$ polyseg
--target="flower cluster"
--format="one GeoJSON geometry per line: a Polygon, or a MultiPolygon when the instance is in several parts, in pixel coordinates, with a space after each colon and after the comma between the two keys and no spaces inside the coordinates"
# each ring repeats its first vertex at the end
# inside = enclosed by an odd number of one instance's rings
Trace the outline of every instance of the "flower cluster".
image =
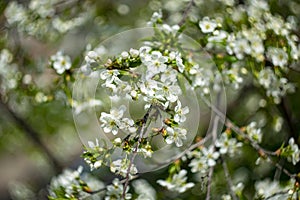
{"type": "Polygon", "coordinates": [[[90,176],[86,176],[82,175],[83,167],[81,166],[76,170],[64,170],[64,172],[57,177],[55,177],[51,180],[50,187],[50,195],[51,195],[50,199],[72,199],[85,198],[89,196],[88,192],[99,189],[104,187],[104,184],[100,181],[90,176]]]}
{"type": "Polygon", "coordinates": [[[2,49],[0,53],[0,89],[6,93],[7,92],[17,87],[19,81],[21,77],[19,76],[21,75],[17,68],[16,64],[12,63],[13,57],[13,56],[10,51],[6,49],[2,49]]]}
{"type": "Polygon", "coordinates": [[[191,167],[191,171],[194,173],[200,172],[201,175],[206,175],[208,172],[209,167],[212,167],[216,165],[216,162],[219,157],[220,157],[220,153],[219,152],[215,150],[214,146],[210,146],[209,148],[204,147],[199,150],[198,149],[191,152],[189,156],[193,158],[188,166],[191,167]]]}
{"type": "Polygon", "coordinates": [[[269,68],[267,68],[260,71],[257,78],[259,83],[267,92],[266,91],[267,96],[272,97],[273,97],[275,103],[280,103],[282,97],[286,95],[288,93],[293,92],[295,91],[295,87],[294,84],[290,83],[289,83],[287,79],[283,77],[279,77],[269,68]]]}
{"type": "MultiPolygon", "coordinates": [[[[190,86],[193,91],[198,89],[200,96],[204,98],[215,93],[221,94],[223,81],[234,92],[248,84],[259,90],[263,88],[266,92],[266,96],[273,100],[275,106],[289,93],[295,91],[295,86],[286,78],[292,64],[297,63],[300,55],[298,36],[294,33],[295,25],[290,21],[273,14],[267,1],[261,2],[257,0],[247,1],[235,7],[236,2],[232,0],[219,0],[222,4],[224,19],[217,15],[201,16],[193,7],[201,4],[201,1],[190,1],[191,10],[190,14],[194,27],[189,27],[191,32],[210,54],[212,62],[196,61],[198,49],[190,49],[186,46],[181,46],[181,33],[185,26],[163,24],[162,11],[155,12],[148,24],[153,26],[154,36],[147,39],[141,47],[123,50],[113,57],[107,58],[105,46],[98,46],[93,49],[89,46],[84,54],[85,63],[80,68],[81,75],[92,76],[100,79],[102,91],[108,91],[109,98],[114,103],[125,100],[132,104],[142,105],[138,116],[127,117],[131,110],[125,107],[123,101],[121,106],[112,105],[109,111],[102,111],[99,118],[101,127],[112,143],[112,147],[91,142],[83,154],[84,160],[89,164],[91,169],[96,169],[104,165],[108,165],[112,173],[125,177],[125,184],[118,179],[114,179],[111,185],[106,186],[106,199],[129,199],[137,197],[137,199],[155,199],[156,193],[149,184],[140,180],[132,183],[137,196],[129,194],[129,180],[138,175],[139,166],[135,162],[135,157],[149,159],[153,156],[153,152],[163,144],[170,148],[175,147],[176,152],[185,148],[190,133],[185,123],[189,120],[190,109],[182,99],[185,89],[190,86]],[[122,156],[112,156],[116,149],[122,156]],[[180,78],[186,80],[188,84],[180,82],[180,78]]],[[[242,128],[240,128],[225,117],[221,120],[226,122],[227,129],[219,135],[208,132],[203,144],[190,148],[179,157],[174,163],[178,168],[169,171],[169,177],[165,180],[158,180],[157,183],[171,191],[182,193],[196,185],[187,181],[188,171],[180,166],[182,160],[192,173],[197,173],[200,177],[209,179],[207,187],[211,187],[212,177],[215,170],[220,170],[217,165],[221,163],[231,192],[222,196],[223,199],[237,199],[233,196],[243,197],[244,184],[240,183],[236,185],[230,184],[230,178],[225,159],[235,157],[242,149],[243,142],[249,142],[254,149],[269,161],[273,160],[272,156],[282,156],[295,165],[300,161],[299,147],[293,138],[289,140],[289,144],[281,147],[277,152],[265,151],[261,145],[264,135],[255,121],[242,128]],[[212,143],[207,144],[208,136],[212,136],[212,143]]],[[[281,187],[276,181],[270,182],[256,182],[255,187],[256,191],[255,198],[282,198],[293,197],[294,191],[299,190],[297,181],[293,190],[283,191],[293,187],[281,187]],[[275,194],[278,190],[280,194],[275,194]]],[[[51,65],[59,75],[71,69],[72,64],[69,57],[60,53],[51,57],[51,65]]],[[[89,106],[102,105],[102,101],[93,101],[77,108],[77,113],[89,106]]],[[[275,131],[279,132],[282,128],[284,120],[280,118],[276,124],[275,131]]],[[[279,162],[278,167],[293,180],[295,176],[282,168],[279,162]]],[[[185,17],[179,24],[184,23],[185,17]]],[[[221,113],[219,117],[223,118],[221,113]]]]}
{"type": "MultiPolygon", "coordinates": [[[[8,22],[10,26],[16,25],[20,32],[24,32],[28,34],[33,36],[45,38],[52,39],[58,36],[58,34],[66,33],[68,31],[83,24],[89,17],[87,13],[78,11],[80,13],[79,16],[66,20],[65,21],[64,16],[57,15],[57,9],[60,9],[56,6],[59,0],[47,1],[31,0],[28,5],[21,4],[15,1],[11,1],[7,7],[5,11],[5,15],[8,22]]],[[[88,5],[81,5],[84,7],[88,5]]],[[[73,8],[76,10],[76,7],[73,8]]]]}
{"type": "Polygon", "coordinates": [[[126,158],[122,159],[120,159],[113,161],[110,165],[110,169],[112,173],[118,174],[124,177],[126,177],[127,173],[128,173],[128,169],[129,167],[130,165],[130,170],[129,175],[130,178],[138,172],[136,167],[132,164],[132,166],[131,167],[130,164],[130,159],[126,158]]]}
{"type": "Polygon", "coordinates": [[[235,156],[237,153],[239,149],[243,144],[240,142],[238,142],[236,138],[230,137],[230,136],[227,132],[223,132],[225,133],[222,133],[218,140],[216,141],[215,146],[220,149],[219,150],[220,154],[227,154],[231,157],[235,156]]]}
{"type": "Polygon", "coordinates": [[[126,109],[127,108],[123,105],[117,109],[115,108],[111,109],[110,113],[109,114],[104,112],[102,112],[100,118],[101,126],[101,128],[102,126],[105,133],[110,133],[110,131],[113,135],[117,135],[118,131],[119,130],[123,130],[128,132],[129,133],[135,133],[137,129],[134,124],[134,121],[131,119],[127,118],[123,118],[123,115],[126,109]]]}
{"type": "Polygon", "coordinates": [[[295,144],[294,138],[290,138],[289,141],[289,143],[287,147],[283,148],[282,146],[280,155],[286,157],[288,161],[293,163],[293,165],[296,165],[300,160],[300,152],[299,148],[297,144],[295,144]]]}
{"type": "Polygon", "coordinates": [[[293,196],[294,196],[292,192],[292,186],[288,186],[284,187],[281,186],[278,181],[272,181],[268,179],[260,181],[259,181],[255,183],[256,197],[257,198],[261,198],[265,199],[268,198],[272,199],[277,200],[286,199],[290,199],[288,198],[294,199],[293,196]],[[278,194],[277,193],[280,191],[285,191],[287,189],[291,189],[287,192],[278,194]],[[275,196],[272,198],[271,198],[272,196],[273,195],[275,196]],[[277,194],[278,195],[275,195],[274,194],[277,194]]]}

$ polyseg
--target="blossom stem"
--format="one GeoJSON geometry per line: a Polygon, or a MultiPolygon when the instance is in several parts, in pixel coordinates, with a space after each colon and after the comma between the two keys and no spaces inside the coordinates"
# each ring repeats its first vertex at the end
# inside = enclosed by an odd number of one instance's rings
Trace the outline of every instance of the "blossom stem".
{"type": "Polygon", "coordinates": [[[233,200],[237,200],[238,199],[235,193],[232,188],[233,188],[233,185],[230,175],[226,161],[224,160],[224,156],[221,156],[221,160],[224,172],[225,173],[225,177],[227,181],[230,193],[231,196],[233,200]]]}
{"type": "MultiPolygon", "coordinates": [[[[217,139],[218,127],[219,122],[220,118],[216,113],[215,113],[213,125],[211,133],[212,137],[213,149],[213,151],[215,151],[215,147],[214,145],[217,139]]],[[[212,178],[214,170],[214,166],[211,166],[209,169],[208,180],[207,185],[207,189],[206,200],[209,200],[211,196],[211,188],[212,178]]],[[[217,105],[219,108],[220,103],[221,93],[218,93],[217,98],[217,105]]]]}
{"type": "Polygon", "coordinates": [[[122,198],[125,199],[126,191],[129,184],[130,174],[131,169],[135,158],[138,152],[138,149],[142,141],[143,136],[145,133],[147,129],[147,122],[149,118],[150,112],[152,111],[153,107],[153,105],[151,105],[142,119],[142,124],[139,128],[137,132],[138,132],[139,136],[135,149],[133,151],[127,171],[125,179],[125,183],[124,184],[122,198]]]}
{"type": "Polygon", "coordinates": [[[177,24],[180,26],[182,26],[185,22],[187,18],[189,12],[195,3],[194,0],[191,0],[187,6],[183,14],[183,16],[179,23],[177,24]]]}

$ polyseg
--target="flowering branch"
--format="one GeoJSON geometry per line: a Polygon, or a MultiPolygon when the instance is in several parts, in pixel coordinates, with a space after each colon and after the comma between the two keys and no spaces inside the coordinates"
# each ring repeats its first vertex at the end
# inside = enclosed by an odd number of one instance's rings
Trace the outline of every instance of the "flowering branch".
{"type": "MultiPolygon", "coordinates": [[[[212,142],[214,145],[217,139],[218,126],[220,118],[216,113],[215,113],[213,125],[212,132],[211,131],[212,138],[212,142]]],[[[208,175],[207,190],[206,200],[209,200],[210,198],[212,178],[214,170],[214,166],[210,166],[208,175]]],[[[217,98],[217,105],[218,107],[220,103],[221,93],[218,93],[217,98]]],[[[213,151],[215,151],[215,147],[213,144],[213,151]]]]}
{"type": "MultiPolygon", "coordinates": [[[[278,156],[277,152],[273,152],[266,150],[258,145],[259,144],[250,137],[242,130],[237,126],[229,119],[219,110],[213,105],[208,102],[209,101],[204,98],[206,97],[201,96],[201,98],[205,103],[208,106],[220,117],[220,119],[224,121],[226,127],[231,129],[234,131],[238,134],[250,141],[251,146],[263,157],[278,156]]],[[[275,164],[273,163],[277,168],[281,170],[287,175],[291,178],[295,178],[296,176],[295,174],[291,174],[287,169],[283,168],[280,164],[276,163],[275,164]]]]}
{"type": "Polygon", "coordinates": [[[123,189],[123,193],[122,195],[123,199],[125,199],[126,191],[127,188],[129,183],[130,176],[130,172],[135,158],[138,152],[138,149],[142,141],[143,136],[145,133],[147,129],[147,126],[146,126],[151,110],[152,112],[153,107],[152,103],[149,108],[143,118],[141,122],[142,123],[137,132],[138,132],[139,137],[135,148],[132,154],[132,156],[129,163],[125,179],[125,181],[123,189]]]}

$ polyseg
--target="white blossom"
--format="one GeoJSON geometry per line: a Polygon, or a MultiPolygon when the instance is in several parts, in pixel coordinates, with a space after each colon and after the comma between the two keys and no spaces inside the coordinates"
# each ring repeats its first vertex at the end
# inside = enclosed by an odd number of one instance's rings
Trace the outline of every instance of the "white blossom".
{"type": "Polygon", "coordinates": [[[238,148],[242,146],[242,143],[237,141],[235,138],[229,138],[227,133],[225,131],[216,142],[215,144],[219,149],[220,154],[226,154],[228,153],[230,157],[231,157],[235,156],[236,152],[237,152],[238,148]]]}
{"type": "Polygon", "coordinates": [[[205,33],[212,33],[217,27],[218,26],[215,20],[212,20],[208,17],[204,17],[199,23],[199,25],[201,29],[202,32],[205,33]]]}
{"type": "Polygon", "coordinates": [[[166,128],[167,132],[167,138],[165,140],[167,144],[170,144],[175,143],[177,147],[181,147],[183,144],[183,140],[186,140],[186,136],[187,132],[186,129],[184,129],[176,127],[170,128],[172,127],[168,127],[166,128]]]}
{"type": "Polygon", "coordinates": [[[174,112],[175,110],[174,121],[178,123],[182,123],[186,121],[186,117],[185,115],[189,113],[189,109],[186,105],[183,109],[181,103],[178,99],[177,101],[177,105],[175,107],[174,112]]]}
{"type": "Polygon", "coordinates": [[[186,178],[187,171],[183,169],[178,174],[174,174],[171,179],[172,180],[166,180],[168,181],[162,180],[158,180],[157,183],[171,191],[182,193],[186,191],[188,189],[192,188],[194,185],[194,183],[187,183],[187,176],[186,178]]]}
{"type": "Polygon", "coordinates": [[[165,71],[167,67],[167,65],[165,64],[168,60],[168,58],[167,57],[162,55],[161,52],[157,51],[150,52],[152,53],[150,54],[146,54],[143,58],[142,56],[142,61],[147,67],[147,73],[146,71],[147,77],[151,78],[152,76],[165,71]]]}
{"type": "Polygon", "coordinates": [[[216,160],[219,158],[220,154],[216,151],[215,150],[213,146],[210,146],[208,149],[205,147],[201,149],[201,151],[203,155],[206,159],[207,163],[207,165],[211,167],[216,165],[216,160]]]}
{"type": "Polygon", "coordinates": [[[251,138],[257,142],[260,143],[262,140],[262,133],[260,128],[257,128],[257,124],[256,122],[252,122],[246,127],[246,131],[247,133],[250,137],[251,138]]]}
{"type": "MultiPolygon", "coordinates": [[[[115,178],[112,183],[112,185],[108,185],[107,188],[106,197],[105,195],[105,200],[122,200],[123,190],[124,186],[122,184],[119,179],[115,178]]],[[[126,191],[125,198],[126,199],[131,199],[132,197],[132,196],[129,192],[128,194],[129,188],[130,187],[127,187],[125,193],[126,191]]]]}
{"type": "MultiPolygon", "coordinates": [[[[114,173],[118,174],[124,177],[126,177],[128,172],[128,169],[130,164],[130,160],[126,158],[122,159],[120,159],[113,161],[110,165],[110,171],[114,173]]],[[[136,174],[137,174],[138,171],[134,164],[132,164],[130,170],[129,174],[130,176],[131,177],[136,174]]]]}
{"type": "Polygon", "coordinates": [[[107,133],[112,132],[113,136],[117,134],[119,129],[122,129],[124,125],[122,122],[122,118],[126,109],[127,108],[123,105],[118,108],[112,108],[109,114],[104,112],[102,112],[100,117],[101,127],[102,127],[104,132],[107,133]]]}
{"type": "Polygon", "coordinates": [[[288,62],[288,55],[284,50],[279,48],[269,47],[268,50],[267,55],[270,60],[271,58],[271,60],[274,65],[274,66],[278,66],[283,68],[286,67],[286,66],[288,62]]]}
{"type": "Polygon", "coordinates": [[[51,60],[53,68],[55,69],[58,74],[61,74],[65,72],[65,71],[70,69],[72,64],[71,61],[70,57],[66,55],[64,55],[62,51],[58,51],[55,55],[51,56],[50,60],[51,60]]]}
{"type": "Polygon", "coordinates": [[[289,141],[289,145],[291,152],[287,159],[288,159],[288,161],[293,163],[293,165],[296,165],[300,160],[300,151],[298,145],[295,143],[294,138],[290,138],[289,141]]]}

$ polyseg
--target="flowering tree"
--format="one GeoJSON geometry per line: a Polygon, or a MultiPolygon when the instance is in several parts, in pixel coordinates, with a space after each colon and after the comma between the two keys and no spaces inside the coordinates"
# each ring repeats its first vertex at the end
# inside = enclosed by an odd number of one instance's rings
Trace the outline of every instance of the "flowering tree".
{"type": "Polygon", "coordinates": [[[298,20],[300,4],[296,1],[260,1],[256,0],[240,1],[230,0],[148,1],[137,3],[135,11],[132,1],[125,4],[102,1],[46,1],[33,0],[23,4],[12,1],[3,7],[5,26],[1,33],[3,37],[0,57],[1,107],[41,150],[58,173],[49,182],[47,195],[49,199],[225,199],[299,199],[300,175],[297,166],[300,159],[298,126],[293,116],[298,116],[298,110],[290,107],[298,97],[296,83],[299,77],[299,60],[300,53],[298,20]],[[74,170],[67,169],[41,138],[38,128],[30,126],[25,117],[47,105],[46,113],[58,108],[55,129],[66,119],[74,118],[76,130],[83,145],[82,159],[87,163],[74,170]],[[142,28],[129,30],[110,37],[114,33],[119,33],[123,29],[122,25],[110,21],[115,12],[118,17],[132,15],[142,28]],[[143,13],[139,20],[135,12],[143,13]],[[72,111],[73,116],[63,114],[72,111]]]}

